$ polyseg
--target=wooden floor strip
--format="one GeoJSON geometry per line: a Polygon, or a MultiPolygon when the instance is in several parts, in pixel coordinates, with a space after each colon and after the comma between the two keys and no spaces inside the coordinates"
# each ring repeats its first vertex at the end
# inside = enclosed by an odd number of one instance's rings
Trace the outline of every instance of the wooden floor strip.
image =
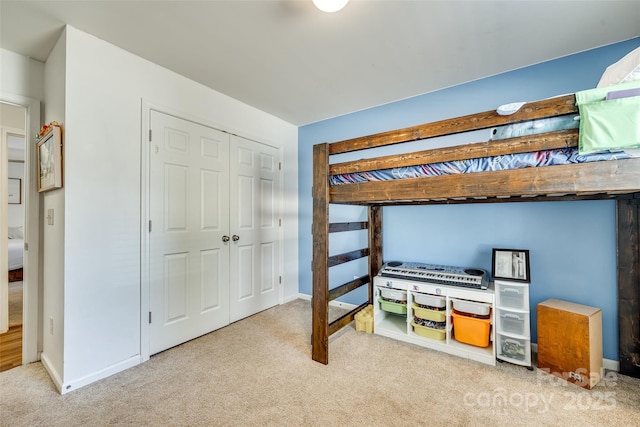
{"type": "Polygon", "coordinates": [[[8,370],[21,365],[22,363],[22,336],[23,330],[22,325],[16,325],[10,327],[7,333],[0,334],[0,372],[8,370]]]}

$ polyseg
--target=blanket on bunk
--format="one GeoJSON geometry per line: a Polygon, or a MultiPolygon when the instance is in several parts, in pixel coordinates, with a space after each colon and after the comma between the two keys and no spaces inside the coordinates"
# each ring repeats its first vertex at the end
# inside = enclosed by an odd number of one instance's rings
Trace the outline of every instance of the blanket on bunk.
{"type": "Polygon", "coordinates": [[[477,172],[506,170],[523,168],[558,165],[630,158],[630,154],[623,152],[607,152],[583,155],[575,148],[566,148],[525,153],[495,156],[480,158],[420,165],[406,167],[333,175],[329,179],[331,185],[345,184],[374,181],[425,177],[477,172]]]}
{"type": "Polygon", "coordinates": [[[579,147],[581,153],[592,153],[601,151],[640,147],[640,96],[637,91],[640,87],[640,80],[626,83],[583,91],[576,93],[576,103],[580,111],[580,126],[579,147]]]}

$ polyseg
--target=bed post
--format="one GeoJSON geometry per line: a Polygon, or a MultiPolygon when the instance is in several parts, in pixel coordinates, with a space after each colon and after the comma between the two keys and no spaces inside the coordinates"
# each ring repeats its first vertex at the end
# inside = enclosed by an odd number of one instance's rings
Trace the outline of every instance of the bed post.
{"type": "Polygon", "coordinates": [[[617,268],[618,292],[619,361],[619,373],[640,379],[640,199],[636,193],[633,199],[617,199],[617,242],[618,264],[617,268]]]}
{"type": "Polygon", "coordinates": [[[312,279],[312,359],[323,364],[328,364],[328,253],[329,217],[328,172],[329,163],[328,143],[313,145],[313,186],[312,190],[313,202],[313,219],[312,230],[313,240],[312,279]]]}
{"type": "Polygon", "coordinates": [[[382,255],[382,206],[370,206],[368,211],[369,235],[369,247],[370,251],[369,258],[369,274],[370,278],[369,287],[369,304],[373,304],[373,279],[378,273],[382,267],[383,260],[382,255]]]}

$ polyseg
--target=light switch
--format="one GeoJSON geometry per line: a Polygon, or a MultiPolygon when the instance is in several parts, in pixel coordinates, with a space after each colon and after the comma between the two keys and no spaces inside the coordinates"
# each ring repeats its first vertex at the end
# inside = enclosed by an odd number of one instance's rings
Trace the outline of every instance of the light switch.
{"type": "Polygon", "coordinates": [[[47,215],[46,217],[48,226],[49,225],[54,225],[54,209],[52,208],[47,210],[47,215]]]}

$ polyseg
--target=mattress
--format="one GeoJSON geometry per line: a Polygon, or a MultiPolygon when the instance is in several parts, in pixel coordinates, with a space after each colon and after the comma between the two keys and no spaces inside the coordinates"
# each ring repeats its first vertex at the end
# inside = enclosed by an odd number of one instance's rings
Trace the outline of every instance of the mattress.
{"type": "Polygon", "coordinates": [[[599,161],[616,160],[634,157],[630,152],[621,151],[617,152],[608,152],[589,154],[579,154],[577,148],[558,149],[516,154],[505,155],[463,160],[420,165],[335,175],[329,177],[330,184],[334,185],[376,181],[449,175],[454,174],[507,170],[535,167],[572,164],[599,161]]]}
{"type": "Polygon", "coordinates": [[[8,239],[8,259],[9,271],[17,269],[23,268],[23,261],[24,243],[24,239],[8,239]]]}

